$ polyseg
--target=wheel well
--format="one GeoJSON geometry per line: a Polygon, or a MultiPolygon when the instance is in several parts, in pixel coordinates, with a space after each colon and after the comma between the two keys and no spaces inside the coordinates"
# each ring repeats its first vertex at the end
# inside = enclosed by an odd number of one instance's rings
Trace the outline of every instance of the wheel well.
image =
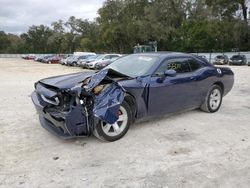
{"type": "Polygon", "coordinates": [[[136,120],[135,119],[135,118],[137,111],[136,100],[135,99],[131,94],[127,93],[126,92],[124,100],[128,103],[130,107],[131,107],[133,120],[132,121],[136,120]]]}
{"type": "Polygon", "coordinates": [[[222,82],[215,82],[214,85],[218,85],[222,90],[222,95],[224,92],[224,86],[222,82]]]}

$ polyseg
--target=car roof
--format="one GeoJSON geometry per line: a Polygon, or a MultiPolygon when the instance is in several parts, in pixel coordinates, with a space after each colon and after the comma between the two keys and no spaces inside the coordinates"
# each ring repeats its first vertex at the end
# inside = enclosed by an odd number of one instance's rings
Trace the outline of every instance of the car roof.
{"type": "Polygon", "coordinates": [[[118,54],[114,53],[113,54],[111,53],[109,54],[100,54],[102,55],[106,55],[104,56],[109,55],[118,55],[118,56],[122,54],[118,54]]]}
{"type": "Polygon", "coordinates": [[[190,57],[195,57],[193,56],[198,57],[192,54],[185,53],[179,52],[163,51],[159,51],[161,52],[153,52],[141,53],[137,53],[137,55],[147,55],[159,57],[163,58],[170,57],[176,57],[176,56],[180,57],[184,56],[182,57],[186,56],[185,57],[189,56],[190,57]]]}
{"type": "Polygon", "coordinates": [[[205,59],[196,55],[187,53],[177,52],[161,51],[159,52],[154,52],[140,53],[134,54],[137,55],[145,55],[158,57],[162,59],[168,58],[179,57],[190,57],[198,59],[198,60],[203,62],[205,64],[209,66],[211,66],[211,64],[205,59]]]}

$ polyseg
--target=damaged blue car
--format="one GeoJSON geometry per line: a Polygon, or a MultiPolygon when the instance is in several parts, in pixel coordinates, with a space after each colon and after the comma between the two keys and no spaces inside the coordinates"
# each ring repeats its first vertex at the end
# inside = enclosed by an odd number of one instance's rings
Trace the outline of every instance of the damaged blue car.
{"type": "Polygon", "coordinates": [[[102,140],[111,141],[115,141],[123,137],[127,132],[130,125],[136,121],[172,113],[200,108],[202,110],[206,112],[213,113],[219,110],[224,96],[232,89],[234,81],[234,74],[229,68],[223,67],[216,67],[207,62],[207,60],[191,54],[168,52],[148,53],[128,55],[117,60],[105,68],[98,72],[83,72],[54,77],[43,79],[35,83],[35,90],[32,94],[32,100],[39,115],[41,125],[50,132],[64,139],[78,137],[85,137],[93,134],[102,140]]]}

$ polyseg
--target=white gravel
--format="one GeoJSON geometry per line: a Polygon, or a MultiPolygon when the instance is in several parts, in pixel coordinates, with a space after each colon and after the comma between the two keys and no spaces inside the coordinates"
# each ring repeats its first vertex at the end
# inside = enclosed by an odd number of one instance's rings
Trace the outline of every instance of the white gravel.
{"type": "Polygon", "coordinates": [[[205,113],[197,110],[147,122],[139,123],[132,127],[124,138],[114,143],[102,143],[94,137],[64,141],[50,134],[40,126],[36,112],[30,97],[34,82],[42,78],[67,73],[82,71],[82,69],[57,65],[50,65],[18,59],[0,59],[0,187],[42,187],[64,188],[75,187],[115,187],[124,188],[131,187],[135,188],[140,187],[152,188],[157,187],[188,187],[249,187],[250,181],[250,67],[231,67],[235,73],[235,85],[233,89],[224,99],[220,111],[214,114],[205,113]]]}

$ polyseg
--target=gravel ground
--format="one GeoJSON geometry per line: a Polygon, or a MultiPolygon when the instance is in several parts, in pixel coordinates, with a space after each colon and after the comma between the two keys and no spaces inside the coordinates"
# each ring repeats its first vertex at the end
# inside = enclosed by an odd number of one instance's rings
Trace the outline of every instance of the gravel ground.
{"type": "Polygon", "coordinates": [[[123,139],[113,143],[107,143],[101,142],[94,137],[64,141],[52,135],[40,127],[35,109],[31,101],[30,95],[33,90],[34,82],[45,77],[62,74],[82,71],[82,69],[57,65],[50,65],[18,59],[0,59],[0,187],[54,187],[58,188],[81,187],[119,187],[123,188],[131,187],[135,188],[142,187],[148,188],[161,187],[226,187],[249,187],[250,181],[250,67],[231,67],[235,73],[235,85],[233,89],[224,99],[220,111],[214,114],[209,114],[196,110],[168,117],[135,124],[123,139]]]}

